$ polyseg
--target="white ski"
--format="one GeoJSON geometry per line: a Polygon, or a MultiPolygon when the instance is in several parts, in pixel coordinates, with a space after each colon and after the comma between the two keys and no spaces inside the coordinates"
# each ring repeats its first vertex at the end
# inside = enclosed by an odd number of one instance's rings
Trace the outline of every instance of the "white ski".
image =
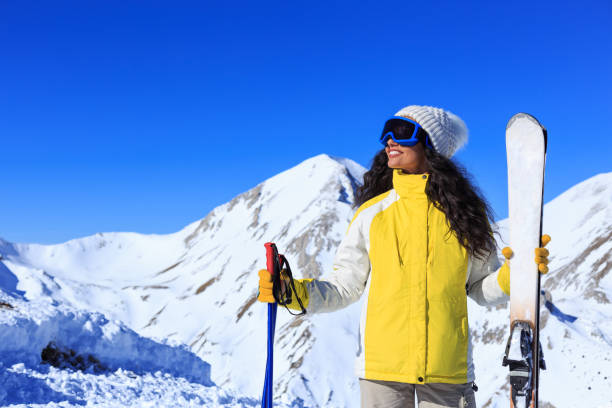
{"type": "Polygon", "coordinates": [[[510,270],[510,332],[503,365],[510,365],[511,407],[538,408],[538,376],[540,367],[545,369],[539,343],[539,319],[540,275],[537,268],[534,249],[541,246],[542,203],[546,145],[546,131],[536,118],[523,112],[512,116],[506,127],[506,140],[508,172],[509,224],[509,244],[515,255],[509,260],[510,270]],[[524,405],[519,403],[524,399],[524,405]]]}

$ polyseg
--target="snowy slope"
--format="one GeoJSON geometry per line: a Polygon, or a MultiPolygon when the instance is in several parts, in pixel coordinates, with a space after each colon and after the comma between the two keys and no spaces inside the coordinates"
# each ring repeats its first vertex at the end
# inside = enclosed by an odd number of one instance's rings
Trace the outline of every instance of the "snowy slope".
{"type": "Polygon", "coordinates": [[[0,404],[14,406],[67,406],[126,407],[167,406],[254,407],[259,405],[257,399],[238,397],[232,390],[219,388],[210,380],[210,365],[199,358],[184,346],[171,346],[142,337],[118,321],[110,321],[101,314],[77,310],[44,298],[29,301],[17,295],[11,295],[0,289],[0,404]]]}
{"type": "MultiPolygon", "coordinates": [[[[5,267],[0,264],[0,286],[8,293],[34,301],[46,301],[80,310],[102,313],[110,320],[119,319],[138,334],[172,346],[185,345],[211,365],[211,380],[222,388],[235,387],[241,395],[256,399],[260,398],[265,364],[266,307],[256,302],[257,270],[265,266],[264,243],[273,240],[286,255],[297,277],[324,277],[329,272],[332,258],[352,216],[353,193],[365,169],[350,160],[319,155],[264,182],[175,234],[162,236],[121,233],[101,234],[50,246],[14,244],[0,240],[0,251],[5,267]]],[[[612,282],[610,277],[612,216],[612,173],[596,176],[567,191],[545,206],[545,231],[551,234],[551,271],[543,286],[551,291],[557,307],[580,318],[571,325],[543,313],[543,346],[550,369],[542,375],[542,399],[557,407],[588,406],[612,407],[610,374],[612,370],[611,319],[612,282]]],[[[360,304],[355,304],[339,312],[295,318],[283,311],[279,312],[275,354],[275,394],[279,401],[297,406],[359,406],[359,392],[352,365],[356,351],[360,304]]],[[[500,366],[507,328],[508,309],[482,308],[470,302],[470,323],[474,335],[479,404],[486,407],[507,406],[506,369],[500,366]]],[[[505,221],[500,222],[500,230],[504,236],[505,221]]]]}

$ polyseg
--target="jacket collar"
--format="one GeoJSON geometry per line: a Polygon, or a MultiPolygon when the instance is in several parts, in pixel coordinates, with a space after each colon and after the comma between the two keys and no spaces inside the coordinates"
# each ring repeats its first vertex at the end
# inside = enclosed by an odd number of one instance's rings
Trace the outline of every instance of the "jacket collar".
{"type": "Polygon", "coordinates": [[[419,195],[425,195],[425,189],[429,174],[410,174],[404,173],[398,169],[393,170],[393,186],[400,197],[419,195]]]}

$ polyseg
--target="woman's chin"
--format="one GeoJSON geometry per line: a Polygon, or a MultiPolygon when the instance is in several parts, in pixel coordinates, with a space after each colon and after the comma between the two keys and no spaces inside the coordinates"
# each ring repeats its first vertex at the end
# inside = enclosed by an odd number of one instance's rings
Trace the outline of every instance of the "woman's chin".
{"type": "Polygon", "coordinates": [[[387,163],[389,168],[397,169],[402,167],[401,166],[400,160],[389,158],[387,163]]]}

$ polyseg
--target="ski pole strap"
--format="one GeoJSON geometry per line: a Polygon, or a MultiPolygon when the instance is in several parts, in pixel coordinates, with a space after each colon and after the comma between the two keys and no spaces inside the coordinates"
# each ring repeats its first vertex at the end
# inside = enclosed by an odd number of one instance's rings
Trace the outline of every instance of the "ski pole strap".
{"type": "Polygon", "coordinates": [[[297,294],[295,284],[290,265],[284,255],[280,255],[274,243],[266,243],[267,267],[268,271],[271,275],[273,285],[272,292],[276,303],[285,307],[290,314],[295,316],[307,314],[301,299],[297,294]],[[292,301],[292,294],[295,294],[296,299],[301,311],[300,313],[292,313],[288,306],[292,301]],[[288,284],[286,284],[283,293],[283,272],[288,278],[288,284]]]}
{"type": "Polygon", "coordinates": [[[298,295],[295,286],[294,280],[290,266],[284,255],[279,255],[279,268],[289,279],[289,283],[285,285],[285,292],[282,293],[281,273],[276,281],[273,277],[273,295],[277,303],[285,307],[288,312],[293,316],[297,316],[306,314],[306,310],[303,305],[302,301],[298,295]],[[292,293],[295,294],[296,300],[301,309],[300,313],[292,313],[288,306],[288,305],[292,303],[292,293]]]}

